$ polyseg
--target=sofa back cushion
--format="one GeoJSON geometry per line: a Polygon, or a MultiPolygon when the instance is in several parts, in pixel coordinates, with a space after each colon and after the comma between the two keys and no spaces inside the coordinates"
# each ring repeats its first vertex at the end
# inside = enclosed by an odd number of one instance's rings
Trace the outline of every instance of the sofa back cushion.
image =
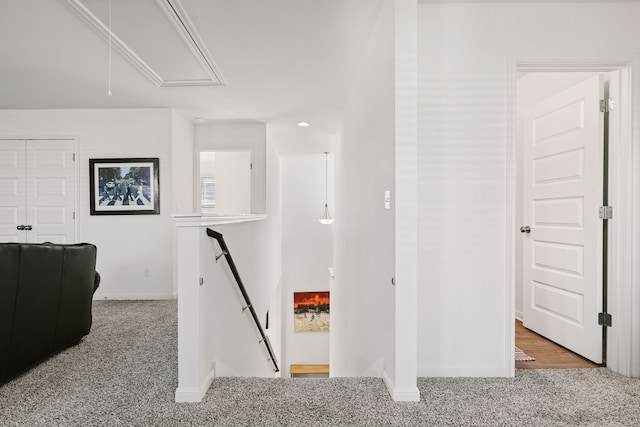
{"type": "Polygon", "coordinates": [[[9,362],[9,368],[11,372],[19,371],[34,364],[53,351],[60,293],[60,285],[63,269],[63,247],[51,245],[33,245],[25,244],[21,246],[19,281],[15,306],[14,321],[11,342],[9,362]]]}
{"type": "Polygon", "coordinates": [[[90,332],[92,321],[92,302],[94,290],[96,254],[96,247],[88,243],[64,247],[64,258],[60,289],[59,306],[59,315],[57,321],[56,333],[54,345],[57,349],[71,345],[90,332]]]}

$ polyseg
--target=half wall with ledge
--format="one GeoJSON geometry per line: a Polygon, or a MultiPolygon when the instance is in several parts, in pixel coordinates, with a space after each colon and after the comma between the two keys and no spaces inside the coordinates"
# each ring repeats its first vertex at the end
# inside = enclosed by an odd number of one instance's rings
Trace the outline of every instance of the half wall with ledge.
{"type": "MultiPolygon", "coordinates": [[[[177,248],[176,252],[178,308],[178,384],[175,394],[175,402],[198,402],[203,399],[216,376],[251,376],[268,377],[279,376],[274,370],[273,359],[280,359],[281,349],[280,336],[275,328],[265,330],[266,338],[273,347],[273,356],[266,350],[259,329],[250,314],[233,272],[217,240],[207,236],[207,228],[223,235],[243,283],[251,297],[251,304],[258,319],[265,318],[280,282],[281,244],[272,237],[277,235],[272,228],[280,226],[270,222],[267,215],[223,215],[177,214],[173,216],[176,229],[177,248]]],[[[269,316],[271,325],[279,323],[277,310],[273,310],[269,316]]]]}

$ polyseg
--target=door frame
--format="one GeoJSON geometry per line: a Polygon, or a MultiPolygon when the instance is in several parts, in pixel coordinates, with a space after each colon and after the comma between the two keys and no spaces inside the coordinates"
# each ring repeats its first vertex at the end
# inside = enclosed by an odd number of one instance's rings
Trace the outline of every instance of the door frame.
{"type": "Polygon", "coordinates": [[[509,56],[507,63],[507,71],[506,200],[506,267],[505,278],[507,302],[505,312],[505,358],[511,377],[515,374],[512,351],[515,345],[515,322],[516,250],[516,194],[517,190],[515,149],[517,141],[516,128],[516,72],[557,72],[562,71],[585,72],[603,72],[620,71],[620,96],[610,120],[618,123],[618,134],[610,138],[609,172],[609,203],[613,208],[613,219],[609,224],[608,247],[608,311],[613,317],[613,326],[607,331],[607,366],[614,371],[627,376],[640,377],[640,267],[630,261],[640,256],[640,197],[636,196],[640,186],[640,149],[633,149],[640,146],[640,132],[634,130],[634,112],[640,112],[640,75],[634,71],[640,69],[640,57],[617,59],[600,59],[532,58],[509,56]]]}

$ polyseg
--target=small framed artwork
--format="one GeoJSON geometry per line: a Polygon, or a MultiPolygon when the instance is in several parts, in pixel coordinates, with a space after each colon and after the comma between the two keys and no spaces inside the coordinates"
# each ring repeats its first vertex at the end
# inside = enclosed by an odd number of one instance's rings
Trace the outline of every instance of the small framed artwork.
{"type": "Polygon", "coordinates": [[[90,215],[98,215],[160,214],[159,195],[159,158],[112,158],[110,159],[89,159],[90,175],[90,215]]]}
{"type": "Polygon", "coordinates": [[[329,332],[330,296],[328,291],[323,291],[319,292],[294,292],[294,332],[329,332]]]}

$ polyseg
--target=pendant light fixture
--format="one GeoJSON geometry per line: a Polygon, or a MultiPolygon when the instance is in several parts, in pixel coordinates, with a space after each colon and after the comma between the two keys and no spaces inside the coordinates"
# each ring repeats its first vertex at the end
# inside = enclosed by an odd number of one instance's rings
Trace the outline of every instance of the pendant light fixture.
{"type": "Polygon", "coordinates": [[[333,223],[334,219],[330,216],[328,208],[328,156],[329,152],[324,152],[325,156],[325,205],[324,212],[323,216],[319,220],[319,222],[324,225],[329,225],[333,223]]]}

